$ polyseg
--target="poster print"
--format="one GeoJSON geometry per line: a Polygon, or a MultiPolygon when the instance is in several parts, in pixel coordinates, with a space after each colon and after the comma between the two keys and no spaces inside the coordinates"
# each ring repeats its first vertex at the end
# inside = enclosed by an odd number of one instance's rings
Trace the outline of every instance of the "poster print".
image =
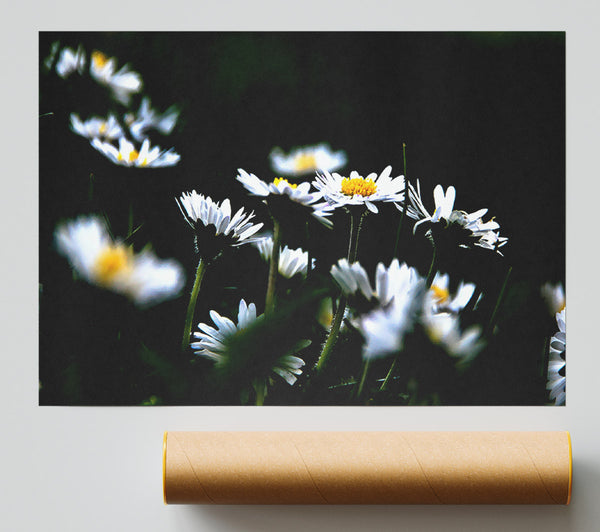
{"type": "Polygon", "coordinates": [[[561,405],[566,402],[565,263],[565,34],[544,32],[469,33],[257,33],[44,33],[39,33],[40,61],[39,116],[39,333],[39,403],[43,405],[561,405]]]}

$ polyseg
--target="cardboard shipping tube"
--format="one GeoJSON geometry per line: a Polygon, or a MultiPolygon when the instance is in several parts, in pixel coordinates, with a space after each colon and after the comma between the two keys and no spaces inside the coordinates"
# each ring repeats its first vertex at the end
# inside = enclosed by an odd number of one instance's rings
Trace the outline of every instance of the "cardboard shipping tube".
{"type": "Polygon", "coordinates": [[[165,503],[194,504],[568,504],[570,500],[572,471],[571,445],[569,432],[165,432],[163,451],[163,483],[165,503]]]}

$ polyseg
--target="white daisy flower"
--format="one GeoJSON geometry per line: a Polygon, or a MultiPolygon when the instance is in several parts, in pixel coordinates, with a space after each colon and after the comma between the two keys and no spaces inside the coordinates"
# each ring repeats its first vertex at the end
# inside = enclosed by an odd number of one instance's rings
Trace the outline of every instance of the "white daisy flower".
{"type": "Polygon", "coordinates": [[[381,262],[376,266],[375,290],[371,285],[367,274],[363,267],[357,262],[351,264],[344,258],[331,268],[331,275],[340,286],[345,295],[353,295],[359,290],[368,301],[375,297],[383,307],[391,302],[396,296],[407,294],[415,297],[424,287],[424,280],[414,268],[410,267],[405,263],[400,264],[398,260],[394,258],[387,269],[381,262]]]}
{"type": "Polygon", "coordinates": [[[311,174],[317,171],[324,171],[331,172],[340,168],[346,164],[347,160],[346,155],[344,151],[333,152],[328,145],[323,143],[315,146],[309,146],[298,148],[292,151],[287,155],[279,148],[274,148],[269,155],[273,171],[277,174],[292,176],[297,176],[311,174]]]}
{"type": "Polygon", "coordinates": [[[420,293],[401,292],[396,294],[387,306],[382,306],[359,318],[356,324],[365,339],[362,352],[363,358],[368,359],[380,358],[396,352],[402,349],[405,335],[413,330],[417,310],[420,304],[421,297],[420,293]]]}
{"type": "Polygon", "coordinates": [[[115,98],[124,105],[128,105],[131,95],[142,90],[143,83],[140,74],[129,69],[128,65],[124,65],[120,70],[115,72],[117,64],[116,58],[109,58],[104,54],[96,50],[91,54],[90,63],[90,74],[97,82],[110,88],[115,98]]]}
{"type": "MultiPolygon", "coordinates": [[[[304,251],[300,248],[294,249],[290,249],[287,245],[280,249],[278,269],[280,274],[287,278],[291,278],[298,273],[300,273],[305,276],[307,272],[308,260],[308,252],[304,251]]],[[[253,243],[259,251],[262,258],[267,261],[270,261],[273,250],[273,238],[270,236],[257,240],[253,243]]],[[[313,257],[311,268],[314,268],[315,259],[313,257]]]]}
{"type": "Polygon", "coordinates": [[[565,360],[566,342],[566,309],[563,308],[561,311],[556,313],[556,319],[559,330],[551,339],[549,349],[549,357],[547,383],[546,389],[549,390],[549,398],[556,406],[564,405],[566,401],[566,379],[564,372],[566,364],[565,360]]]}
{"type": "Polygon", "coordinates": [[[55,232],[55,242],[60,253],[66,256],[74,270],[89,283],[123,294],[141,306],[148,306],[170,298],[176,297],[184,286],[184,273],[180,265],[175,260],[159,260],[152,252],[144,251],[136,255],[130,247],[119,241],[114,242],[109,235],[105,223],[99,218],[94,216],[82,217],[58,226],[55,232]]]}
{"type": "Polygon", "coordinates": [[[354,295],[359,289],[367,300],[373,299],[375,294],[369,281],[368,275],[365,270],[359,262],[350,263],[346,258],[338,259],[338,264],[332,266],[330,273],[342,290],[345,295],[354,295]]]}
{"type": "Polygon", "coordinates": [[[276,199],[286,197],[297,204],[310,209],[312,215],[323,224],[332,227],[332,223],[325,218],[332,213],[332,209],[325,203],[316,203],[322,199],[322,194],[310,192],[311,183],[307,182],[296,184],[290,184],[286,179],[280,178],[276,178],[273,182],[269,183],[263,181],[253,174],[250,174],[240,168],[238,170],[239,174],[236,178],[252,195],[264,197],[265,199],[269,197],[276,199]]]}
{"type": "Polygon", "coordinates": [[[104,142],[97,138],[93,139],[91,143],[93,147],[102,153],[114,163],[122,166],[147,167],[163,167],[176,165],[180,159],[180,155],[174,152],[172,148],[164,151],[158,146],[150,147],[150,143],[148,139],[144,140],[138,152],[133,144],[124,137],[119,137],[119,149],[109,142],[104,142]]]}
{"type": "Polygon", "coordinates": [[[485,344],[481,338],[482,330],[480,326],[474,325],[462,332],[460,328],[460,323],[458,315],[450,312],[435,312],[433,306],[426,303],[422,315],[422,323],[427,334],[433,343],[440,346],[450,355],[460,359],[459,363],[464,364],[470,362],[483,348],[485,344]]]}
{"type": "Polygon", "coordinates": [[[545,283],[541,288],[541,294],[546,303],[551,314],[555,315],[560,312],[565,308],[566,304],[565,292],[562,283],[558,283],[554,285],[551,283],[545,283]]]}
{"type": "Polygon", "coordinates": [[[327,203],[335,208],[355,206],[364,206],[372,212],[377,213],[378,209],[375,203],[380,202],[401,202],[404,198],[404,176],[391,177],[392,166],[387,166],[379,176],[375,173],[371,173],[365,178],[361,176],[355,171],[350,172],[350,177],[346,178],[336,173],[325,171],[321,174],[317,173],[316,180],[312,183],[322,194],[327,203]]]}
{"type": "MultiPolygon", "coordinates": [[[[473,237],[478,238],[478,240],[474,242],[474,245],[480,247],[494,251],[495,251],[501,255],[503,254],[498,250],[508,242],[508,237],[500,237],[498,233],[490,230],[484,230],[480,231],[473,231],[473,237]]],[[[485,224],[481,224],[482,226],[487,225],[485,224]]],[[[462,247],[468,247],[463,245],[462,247]]]]}
{"type": "Polygon", "coordinates": [[[60,54],[55,68],[58,75],[64,79],[70,76],[75,71],[82,75],[86,62],[86,55],[83,48],[80,44],[76,51],[69,47],[63,48],[60,54]]]}
{"type": "MultiPolygon", "coordinates": [[[[201,322],[198,327],[201,332],[195,332],[194,337],[199,340],[190,344],[196,355],[207,357],[215,361],[218,366],[227,363],[228,353],[228,342],[238,333],[252,325],[258,320],[263,319],[264,314],[257,317],[255,303],[248,304],[242,299],[239,304],[237,325],[231,319],[222,316],[212,309],[210,312],[210,316],[216,328],[201,322]]],[[[298,375],[302,373],[301,369],[305,364],[301,358],[287,354],[278,358],[271,368],[272,372],[278,375],[291,385],[295,383],[298,375]]],[[[266,388],[267,375],[261,385],[266,388]]]]}
{"type": "Polygon", "coordinates": [[[149,97],[144,97],[141,102],[137,115],[133,113],[126,113],[125,120],[129,128],[132,137],[140,143],[147,137],[146,131],[150,129],[154,129],[165,135],[170,134],[175,126],[180,112],[173,106],[168,109],[162,114],[157,113],[151,106],[149,97]]]}
{"type": "Polygon", "coordinates": [[[77,114],[71,113],[70,117],[71,125],[71,129],[77,134],[89,139],[101,138],[113,140],[123,136],[123,131],[120,125],[114,115],[110,114],[106,119],[94,116],[83,122],[77,114]]]}
{"type": "Polygon", "coordinates": [[[262,237],[253,236],[263,227],[263,223],[256,224],[251,222],[254,217],[254,213],[245,213],[243,206],[233,216],[229,199],[225,199],[221,204],[213,201],[210,197],[206,197],[194,191],[185,193],[176,201],[185,219],[192,228],[196,230],[213,225],[216,236],[222,235],[230,240],[230,244],[234,246],[259,241],[262,237]]]}
{"type": "MultiPolygon", "coordinates": [[[[498,249],[507,243],[508,237],[501,237],[494,231],[499,229],[499,224],[492,219],[486,222],[481,218],[487,213],[488,209],[484,208],[471,213],[467,213],[463,211],[454,210],[456,191],[453,186],[449,186],[445,192],[442,186],[438,184],[434,189],[435,210],[431,215],[424,205],[421,198],[420,184],[417,179],[416,189],[410,182],[409,187],[409,202],[406,213],[410,218],[417,220],[413,228],[413,234],[419,225],[426,222],[437,223],[443,220],[446,225],[457,224],[470,232],[475,241],[474,245],[488,249],[494,250],[501,254],[498,249]]],[[[460,247],[469,247],[464,244],[460,247]]]]}
{"type": "Polygon", "coordinates": [[[449,291],[449,275],[437,272],[432,282],[430,289],[427,294],[428,300],[427,304],[431,306],[434,312],[446,311],[447,312],[457,313],[466,307],[474,293],[476,286],[472,283],[468,283],[460,282],[456,292],[452,297],[449,291]]]}

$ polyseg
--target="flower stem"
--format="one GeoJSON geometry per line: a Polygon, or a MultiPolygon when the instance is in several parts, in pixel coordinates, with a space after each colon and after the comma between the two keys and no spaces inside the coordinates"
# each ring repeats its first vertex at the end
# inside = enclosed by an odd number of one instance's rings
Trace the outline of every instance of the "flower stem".
{"type": "Polygon", "coordinates": [[[184,330],[182,342],[182,352],[185,352],[189,344],[190,340],[192,325],[196,303],[202,281],[206,268],[206,264],[201,256],[199,261],[193,286],[187,310],[184,330]]]}
{"type": "Polygon", "coordinates": [[[435,274],[436,259],[437,257],[436,248],[434,240],[431,235],[429,239],[432,245],[432,258],[427,276],[426,283],[427,288],[430,288],[434,278],[435,274]]]}
{"type": "Polygon", "coordinates": [[[489,322],[487,327],[486,334],[492,333],[493,329],[493,325],[498,311],[501,303],[503,299],[504,295],[508,282],[510,276],[512,271],[512,266],[510,266],[507,272],[502,286],[500,291],[493,311],[489,322]]]}
{"type": "Polygon", "coordinates": [[[397,257],[399,242],[402,230],[403,225],[403,221],[405,217],[409,191],[408,187],[409,183],[406,170],[406,145],[407,144],[403,143],[403,157],[404,179],[404,192],[405,192],[402,211],[397,230],[393,255],[393,259],[397,257]]]}
{"type": "MultiPolygon", "coordinates": [[[[344,315],[347,301],[346,297],[340,295],[336,311],[330,331],[316,366],[316,374],[322,373],[336,342],[344,315]]],[[[364,213],[360,217],[359,225],[356,229],[356,234],[353,234],[355,225],[353,213],[350,216],[350,230],[347,261],[352,262],[356,261],[358,246],[358,240],[362,224],[364,213]]]]}
{"type": "Polygon", "coordinates": [[[399,353],[397,353],[394,358],[392,363],[380,388],[380,391],[384,391],[386,389],[389,382],[392,376],[394,371],[399,357],[399,353]]]}
{"type": "Polygon", "coordinates": [[[263,406],[264,404],[265,394],[265,390],[264,386],[259,383],[254,386],[256,394],[256,398],[255,405],[258,406],[263,406]]]}
{"type": "Polygon", "coordinates": [[[351,254],[349,254],[348,259],[349,262],[352,263],[356,261],[358,256],[358,248],[359,238],[363,223],[363,218],[367,215],[368,211],[366,211],[361,214],[356,232],[353,239],[354,243],[351,254]]]}
{"type": "Polygon", "coordinates": [[[275,307],[276,281],[277,283],[280,251],[280,225],[277,219],[273,218],[273,246],[269,268],[268,281],[265,305],[265,314],[271,314],[275,307]]]}
{"type": "Polygon", "coordinates": [[[367,375],[369,370],[370,364],[370,360],[368,359],[364,362],[363,366],[363,370],[357,393],[357,399],[361,399],[360,398],[362,394],[367,375]]]}
{"type": "Polygon", "coordinates": [[[350,217],[350,223],[349,238],[348,243],[347,258],[350,263],[351,259],[353,247],[353,243],[354,221],[354,216],[351,212],[350,217]]]}
{"type": "Polygon", "coordinates": [[[132,203],[129,204],[128,221],[128,227],[127,234],[128,236],[132,233],[133,229],[133,207],[132,203]]]}
{"type": "Polygon", "coordinates": [[[541,376],[543,378],[543,382],[546,383],[547,381],[548,370],[549,356],[549,338],[546,336],[544,340],[542,355],[542,359],[541,376]]]}
{"type": "Polygon", "coordinates": [[[346,298],[342,296],[339,301],[330,331],[316,366],[316,373],[321,374],[327,362],[338,337],[339,331],[346,307],[346,298]]]}

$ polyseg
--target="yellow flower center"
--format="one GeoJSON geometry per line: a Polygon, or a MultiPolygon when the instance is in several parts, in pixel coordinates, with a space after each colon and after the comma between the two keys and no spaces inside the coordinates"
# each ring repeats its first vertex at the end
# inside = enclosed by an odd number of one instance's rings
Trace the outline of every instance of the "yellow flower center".
{"type": "Polygon", "coordinates": [[[297,172],[302,172],[308,170],[316,169],[316,159],[314,155],[310,154],[305,154],[303,153],[298,155],[295,159],[295,168],[297,172]]]}
{"type": "MultiPolygon", "coordinates": [[[[128,158],[128,162],[133,162],[139,156],[139,152],[135,150],[133,150],[129,153],[128,158]]],[[[118,160],[122,160],[124,159],[123,154],[119,152],[118,156],[118,160]]],[[[146,162],[146,159],[142,164],[143,166],[146,162]]]]}
{"type": "Polygon", "coordinates": [[[377,187],[373,180],[369,179],[365,179],[361,176],[356,178],[343,178],[341,186],[341,192],[346,195],[350,196],[359,195],[364,197],[373,195],[377,191],[377,187]]]}
{"type": "Polygon", "coordinates": [[[133,255],[130,248],[125,247],[122,243],[115,245],[111,245],[102,251],[98,257],[94,266],[94,272],[98,283],[102,285],[108,285],[114,280],[116,276],[124,272],[131,270],[132,266],[132,259],[133,255]]]}
{"type": "Polygon", "coordinates": [[[95,50],[92,54],[91,58],[93,63],[96,68],[103,68],[106,64],[108,60],[107,56],[101,52],[95,50]]]}
{"type": "Polygon", "coordinates": [[[297,188],[297,184],[290,184],[287,179],[278,177],[274,179],[273,184],[275,184],[277,186],[282,182],[287,184],[293,189],[297,188]]]}
{"type": "Polygon", "coordinates": [[[432,285],[431,290],[435,299],[437,303],[444,303],[448,301],[449,297],[449,291],[436,285],[432,285]]]}
{"type": "Polygon", "coordinates": [[[99,133],[102,135],[106,132],[107,128],[107,126],[105,122],[104,122],[100,124],[99,129],[99,133]]]}

